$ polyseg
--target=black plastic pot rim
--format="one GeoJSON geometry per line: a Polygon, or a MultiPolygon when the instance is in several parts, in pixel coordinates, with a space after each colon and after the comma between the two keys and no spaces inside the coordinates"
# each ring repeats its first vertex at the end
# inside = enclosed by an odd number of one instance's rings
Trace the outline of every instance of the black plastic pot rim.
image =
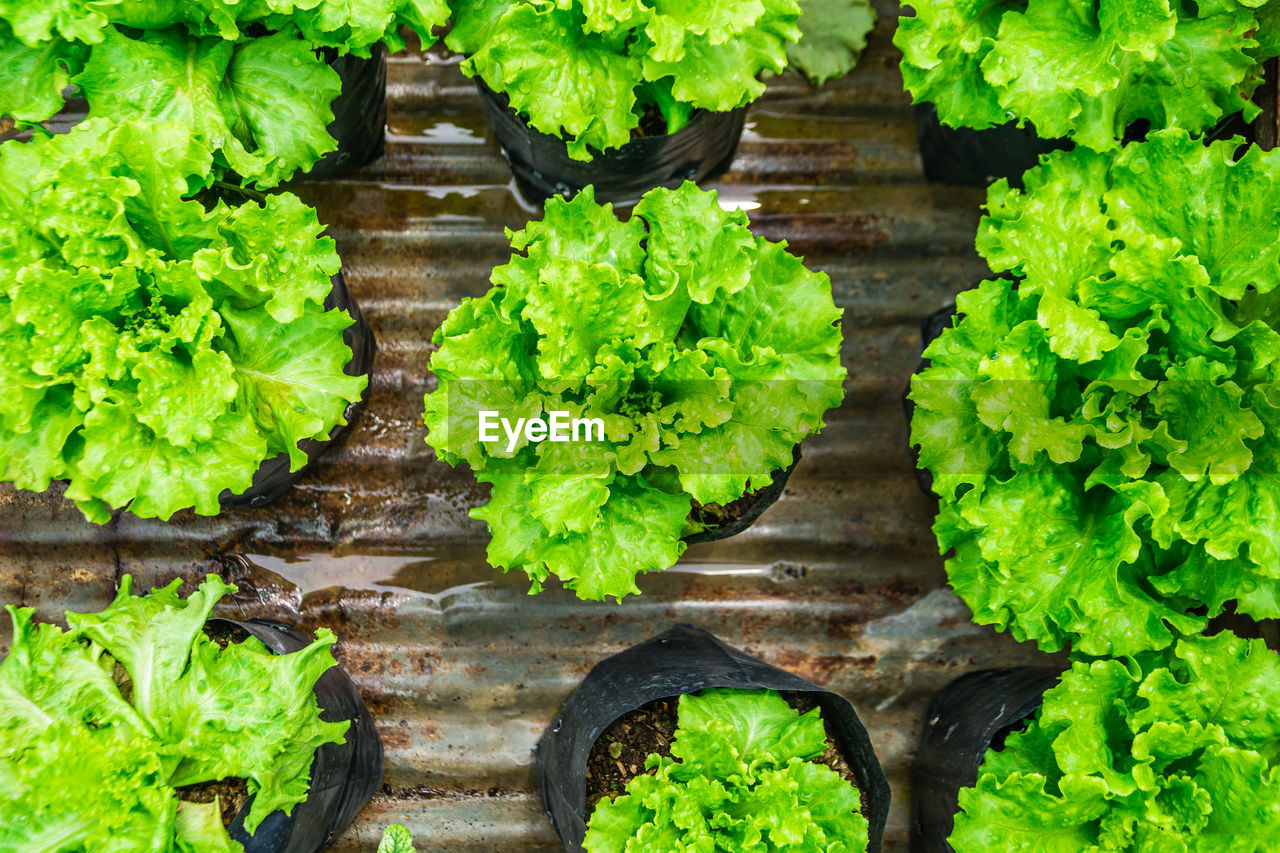
{"type": "Polygon", "coordinates": [[[1043,696],[1059,679],[1062,668],[1024,666],[1004,669],[971,672],[953,681],[936,697],[929,710],[918,750],[912,782],[913,794],[910,853],[955,853],[948,840],[953,830],[960,790],[976,784],[981,764],[996,738],[1035,715],[1043,702],[1043,696]]]}
{"type": "Polygon", "coordinates": [[[547,134],[531,126],[524,116],[512,109],[508,96],[494,91],[478,76],[474,79],[491,129],[512,169],[520,194],[535,204],[557,196],[569,197],[588,186],[594,186],[597,201],[624,204],[636,202],[650,189],[661,186],[676,187],[689,180],[700,182],[728,170],[735,156],[745,123],[747,107],[725,113],[700,111],[685,128],[663,136],[638,136],[619,147],[601,151],[592,149],[588,161],[571,158],[567,142],[561,136],[547,134]]]}
{"type": "MultiPolygon", "coordinates": [[[[625,149],[639,142],[661,140],[680,135],[715,116],[729,115],[746,111],[750,105],[735,110],[719,113],[697,107],[691,111],[688,123],[678,130],[669,132],[661,136],[640,135],[638,129],[632,133],[630,141],[620,146],[602,150],[590,145],[588,149],[594,160],[625,149]]],[[[478,75],[473,78],[482,95],[499,103],[522,123],[529,133],[558,140],[567,146],[573,139],[573,135],[565,135],[562,127],[558,133],[548,133],[533,126],[526,115],[512,108],[507,94],[494,89],[478,75]]],[[[578,161],[585,165],[590,161],[578,161]]]]}
{"type": "Polygon", "coordinates": [[[709,687],[728,687],[805,693],[817,697],[823,718],[853,772],[867,818],[870,853],[879,853],[891,796],[889,786],[868,735],[851,703],[839,694],[745,654],[706,631],[686,624],[674,628],[597,663],[574,691],[540,739],[535,752],[540,795],[552,825],[569,851],[580,852],[589,817],[586,813],[586,768],[593,746],[607,728],[621,718],[655,700],[698,692],[709,687]]]}
{"type": "Polygon", "coordinates": [[[743,506],[743,512],[738,518],[726,524],[709,527],[705,530],[682,537],[682,541],[690,545],[718,541],[736,536],[750,528],[781,496],[787,483],[802,458],[801,445],[797,443],[793,450],[793,461],[789,467],[773,472],[770,485],[751,492],[729,505],[743,506]]]}

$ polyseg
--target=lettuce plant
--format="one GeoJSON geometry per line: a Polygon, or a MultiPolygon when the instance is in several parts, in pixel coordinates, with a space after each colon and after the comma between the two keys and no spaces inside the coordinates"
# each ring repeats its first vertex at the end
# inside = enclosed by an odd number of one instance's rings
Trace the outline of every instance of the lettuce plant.
{"type": "Polygon", "coordinates": [[[1097,152],[1117,148],[1130,122],[1146,121],[1152,129],[1181,128],[1195,134],[1212,127],[1223,117],[1242,111],[1249,121],[1260,111],[1249,99],[1262,80],[1261,63],[1280,54],[1280,3],[1275,0],[1213,0],[1209,2],[1151,2],[1147,0],[1002,0],[981,4],[956,0],[912,0],[915,16],[902,18],[894,42],[905,54],[901,67],[905,83],[917,102],[933,102],[944,125],[985,129],[1012,121],[1033,124],[1040,137],[1068,137],[1097,152]]]}
{"type": "Polygon", "coordinates": [[[1194,633],[1229,603],[1258,619],[1280,616],[1280,256],[1279,153],[1252,148],[1237,162],[1238,139],[1204,146],[1181,131],[1162,131],[1112,157],[1083,150],[1053,153],[1027,174],[1025,193],[1000,182],[992,187],[976,244],[993,268],[1017,279],[989,281],[958,299],[960,319],[925,351],[933,365],[914,379],[912,435],[942,503],[935,527],[953,585],[978,619],[1054,651],[1069,642],[1087,655],[1124,654],[1167,646],[1178,632],[1194,633]]]}
{"type": "Polygon", "coordinates": [[[321,52],[369,57],[372,46],[382,41],[393,51],[404,47],[402,27],[412,27],[427,46],[433,42],[432,29],[449,18],[444,0],[327,0],[252,2],[233,0],[184,0],[180,3],[128,0],[56,0],[34,4],[26,0],[0,0],[0,111],[25,124],[43,122],[63,106],[63,88],[73,83],[88,100],[89,117],[134,118],[180,122],[209,146],[217,166],[266,187],[275,186],[337,147],[327,128],[334,118],[331,106],[341,83],[321,52]]]}
{"type": "Polygon", "coordinates": [[[597,205],[590,187],[574,201],[549,201],[545,218],[509,235],[515,255],[492,273],[493,288],[480,298],[464,300],[436,332],[431,366],[440,386],[424,400],[429,444],[450,464],[468,463],[480,481],[494,484],[490,502],[472,513],[493,532],[487,555],[494,566],[526,571],[536,593],[551,573],[585,599],[637,593],[636,575],[673,566],[684,549],[694,503],[722,506],[772,483],[773,473],[793,465],[793,450],[805,435],[821,430],[824,413],[843,400],[840,319],[827,275],[809,271],[784,245],[752,236],[745,213],[723,211],[715,195],[687,182],[680,190],[656,189],[647,194],[626,223],[614,217],[611,205],[597,205]],[[552,412],[599,422],[602,440],[530,441],[529,430],[486,444],[479,426],[484,411],[548,425],[552,412]]]}
{"type": "Polygon", "coordinates": [[[713,5],[676,0],[454,0],[454,26],[445,39],[450,48],[465,55],[461,70],[508,97],[512,108],[538,131],[567,140],[570,156],[583,161],[592,159],[591,149],[601,151],[625,145],[640,126],[645,110],[657,110],[671,134],[688,124],[694,109],[727,112],[747,105],[763,93],[762,72],[782,73],[787,67],[787,44],[800,38],[798,0],[731,0],[713,5]]]}
{"type": "Polygon", "coordinates": [[[862,853],[868,848],[868,821],[860,812],[861,798],[858,789],[827,765],[814,761],[828,749],[825,727],[817,708],[801,715],[776,692],[724,688],[680,696],[677,727],[669,756],[649,755],[645,772],[628,782],[625,795],[600,801],[590,817],[583,847],[590,853],[649,850],[748,853],[786,850],[813,853],[862,853]]]}
{"type": "Polygon", "coordinates": [[[1171,649],[1130,659],[1077,662],[1045,696],[1042,707],[1024,730],[1009,734],[1002,748],[987,752],[975,786],[961,791],[951,843],[957,853],[1074,851],[1161,851],[1262,853],[1273,848],[1280,831],[1280,767],[1277,763],[1280,730],[1280,659],[1259,640],[1247,641],[1228,633],[1181,640],[1171,649]]]}
{"type": "Polygon", "coordinates": [[[262,203],[204,205],[188,198],[188,176],[207,174],[209,155],[180,125],[90,120],[66,135],[0,146],[0,383],[6,392],[0,406],[0,478],[25,489],[44,490],[53,479],[68,481],[66,493],[92,521],[105,522],[112,507],[126,507],[138,516],[168,518],[181,507],[216,515],[221,491],[244,492],[264,459],[287,452],[295,471],[307,462],[299,440],[326,439],[364,389],[368,379],[343,374],[352,354],[341,334],[353,321],[345,311],[323,309],[340,262],[314,211],[292,195],[271,196],[262,203]]]}
{"type": "Polygon", "coordinates": [[[0,666],[0,811],[0,850],[111,850],[123,853],[238,853],[243,848],[226,835],[217,804],[183,802],[175,788],[227,779],[243,779],[253,799],[244,826],[252,835],[267,815],[279,809],[288,813],[307,797],[311,763],[318,746],[343,741],[348,723],[323,722],[312,689],[321,675],[333,666],[333,633],[321,628],[314,643],[295,654],[276,655],[255,638],[219,646],[202,631],[217,600],[236,589],[212,575],[186,600],[177,595],[181,580],[143,596],[131,595],[131,578],[125,575],[115,602],[99,614],[66,614],[69,631],[33,622],[32,609],[8,607],[13,621],[13,647],[0,666]]]}

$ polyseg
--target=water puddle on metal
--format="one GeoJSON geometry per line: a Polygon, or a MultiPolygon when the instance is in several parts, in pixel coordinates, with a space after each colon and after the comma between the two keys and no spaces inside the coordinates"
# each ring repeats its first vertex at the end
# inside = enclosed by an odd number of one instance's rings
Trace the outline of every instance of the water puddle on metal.
{"type": "Polygon", "coordinates": [[[303,599],[322,591],[335,589],[352,592],[398,593],[440,604],[463,595],[508,585],[508,579],[481,562],[478,566],[473,560],[461,559],[457,549],[451,549],[448,555],[418,551],[390,554],[347,554],[243,555],[242,559],[256,570],[274,575],[295,588],[303,599]]]}

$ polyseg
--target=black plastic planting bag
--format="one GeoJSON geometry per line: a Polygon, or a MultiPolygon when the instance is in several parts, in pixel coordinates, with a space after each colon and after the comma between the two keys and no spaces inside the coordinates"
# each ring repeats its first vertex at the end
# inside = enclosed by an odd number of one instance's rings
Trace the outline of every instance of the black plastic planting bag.
{"type": "Polygon", "coordinates": [[[538,781],[542,802],[561,840],[571,852],[580,853],[586,830],[586,767],[595,741],[616,720],[654,700],[675,697],[713,687],[790,691],[813,694],[830,729],[836,733],[837,745],[854,773],[863,801],[863,813],[869,821],[869,853],[879,853],[890,801],[890,788],[866,731],[848,700],[797,676],[750,657],[707,632],[689,625],[679,625],[663,634],[609,658],[596,665],[566,702],[557,718],[539,740],[536,751],[538,781]]]}
{"type": "Polygon", "coordinates": [[[911,853],[954,853],[947,840],[953,828],[960,790],[976,783],[981,763],[992,743],[1034,714],[1042,703],[1043,694],[1057,683],[1061,670],[1041,667],[1020,667],[971,673],[952,682],[935,700],[928,714],[917,758],[913,784],[913,811],[911,829],[911,853]]]}
{"type": "Polygon", "coordinates": [[[327,154],[301,177],[312,179],[322,179],[349,173],[380,158],[384,154],[387,111],[386,96],[387,70],[385,45],[375,44],[370,59],[349,55],[339,56],[329,49],[321,54],[340,77],[342,88],[332,105],[334,120],[327,128],[338,144],[337,149],[327,154]]]}
{"type": "Polygon", "coordinates": [[[570,158],[566,141],[533,129],[510,106],[507,96],[495,92],[477,77],[477,83],[491,127],[513,171],[521,192],[531,201],[539,204],[556,195],[570,197],[586,186],[593,185],[597,202],[636,202],[645,192],[659,186],[676,188],[687,180],[700,182],[728,171],[736,154],[745,123],[747,108],[721,113],[696,111],[689,125],[670,135],[636,138],[621,147],[596,153],[589,163],[570,158]]]}
{"type": "MultiPolygon", "coordinates": [[[[348,406],[345,415],[347,424],[335,428],[327,441],[304,439],[298,446],[307,454],[308,462],[303,468],[295,472],[290,472],[290,459],[286,452],[264,461],[256,473],[249,489],[237,496],[226,491],[219,497],[223,508],[249,507],[256,508],[268,505],[282,495],[307,473],[323,453],[353,427],[362,412],[369,392],[367,388],[361,400],[348,406]]],[[[346,310],[356,321],[343,332],[344,342],[351,348],[353,356],[344,369],[344,373],[351,376],[369,375],[371,371],[377,346],[372,331],[346,285],[344,275],[340,272],[333,277],[333,287],[324,304],[327,310],[338,309],[346,310]]]]}
{"type": "MultiPolygon", "coordinates": [[[[237,813],[229,830],[231,837],[242,844],[246,853],[317,853],[354,819],[381,785],[383,770],[383,749],[371,716],[355,685],[343,670],[333,666],[316,683],[314,692],[325,722],[352,721],[343,744],[326,743],[318,749],[311,767],[311,780],[307,799],[294,807],[290,816],[279,810],[267,816],[252,837],[245,832],[244,823],[252,804],[252,797],[237,813]]],[[[311,642],[291,627],[264,620],[241,621],[212,618],[209,623],[235,626],[257,638],[277,654],[288,654],[305,648],[311,642]]]]}
{"type": "Polygon", "coordinates": [[[1012,123],[985,130],[947,127],[940,122],[935,104],[924,102],[916,105],[916,119],[920,151],[926,178],[935,182],[980,187],[986,187],[999,178],[1008,178],[1013,186],[1021,187],[1022,173],[1038,164],[1039,155],[1071,146],[1068,140],[1044,140],[1031,127],[1021,128],[1012,123]]]}
{"type": "MultiPolygon", "coordinates": [[[[926,178],[935,182],[980,187],[986,187],[1000,178],[1007,178],[1013,187],[1022,188],[1022,175],[1037,164],[1042,154],[1072,147],[1074,143],[1066,138],[1042,139],[1030,124],[1021,128],[1014,122],[983,130],[949,127],[941,123],[934,104],[925,102],[916,105],[916,119],[920,151],[926,178]]],[[[1223,119],[1204,135],[1209,141],[1241,136],[1249,143],[1256,138],[1255,127],[1244,122],[1240,112],[1223,119]]],[[[1122,141],[1127,144],[1144,140],[1149,130],[1147,121],[1128,124],[1122,141]]]]}
{"type": "Polygon", "coordinates": [[[732,521],[683,538],[687,544],[695,544],[717,541],[732,537],[746,530],[770,507],[779,499],[801,458],[800,444],[793,451],[794,461],[789,467],[773,472],[771,485],[747,494],[727,507],[734,510],[736,517],[732,521]]]}

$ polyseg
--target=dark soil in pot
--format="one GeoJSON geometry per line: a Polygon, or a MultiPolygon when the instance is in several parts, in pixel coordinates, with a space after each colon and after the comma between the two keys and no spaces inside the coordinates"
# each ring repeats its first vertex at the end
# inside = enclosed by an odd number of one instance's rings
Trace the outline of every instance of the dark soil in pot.
{"type": "Polygon", "coordinates": [[[387,112],[386,96],[387,64],[385,45],[380,43],[373,46],[371,57],[366,59],[349,55],[340,56],[330,49],[322,50],[322,56],[338,74],[342,85],[340,93],[332,105],[334,120],[327,128],[338,144],[337,149],[327,154],[308,171],[299,175],[295,179],[324,179],[349,173],[379,159],[385,151],[387,112]]]}
{"type": "Polygon", "coordinates": [[[651,115],[641,126],[646,135],[638,136],[619,148],[597,153],[589,163],[570,158],[566,141],[534,129],[510,107],[508,96],[495,92],[477,77],[477,83],[492,130],[513,170],[520,191],[529,201],[539,204],[556,195],[571,197],[587,185],[594,185],[597,202],[635,202],[647,191],[659,186],[678,187],[687,180],[702,182],[729,170],[745,125],[747,107],[722,114],[696,110],[688,126],[673,134],[659,133],[658,123],[651,115]]]}
{"type": "MultiPolygon", "coordinates": [[[[819,707],[830,737],[845,760],[862,797],[862,811],[869,823],[869,853],[879,853],[890,801],[889,786],[869,738],[852,705],[840,695],[749,656],[697,627],[682,625],[598,663],[578,687],[540,739],[536,751],[538,783],[543,805],[567,850],[579,853],[586,832],[589,766],[596,744],[611,727],[654,702],[667,699],[668,703],[630,723],[657,743],[664,737],[668,743],[675,726],[673,706],[677,697],[712,687],[773,690],[800,702],[802,708],[819,707]]],[[[602,770],[595,791],[597,801],[607,785],[619,783],[602,770]]],[[[649,743],[633,746],[627,757],[634,759],[649,743]]]]}
{"type": "Polygon", "coordinates": [[[926,717],[926,725],[918,752],[912,784],[911,853],[955,853],[947,840],[953,829],[960,790],[976,783],[980,766],[989,748],[1002,746],[1007,735],[1021,727],[1039,710],[1044,693],[1057,683],[1062,670],[1054,668],[1018,667],[1008,669],[980,671],[963,676],[950,684],[935,700],[926,717]]]}
{"type": "MultiPolygon", "coordinates": [[[[321,441],[310,439],[301,441],[299,445],[308,457],[307,465],[295,472],[291,472],[288,453],[283,453],[264,461],[255,475],[251,487],[237,496],[225,490],[220,499],[223,508],[258,508],[268,505],[280,497],[308,473],[318,459],[330,448],[341,441],[357,423],[362,412],[369,392],[367,388],[361,400],[348,406],[345,415],[347,425],[335,427],[328,440],[321,441]]],[[[347,287],[340,271],[333,279],[333,289],[324,304],[327,310],[338,309],[346,310],[356,321],[343,332],[344,342],[351,348],[353,356],[343,371],[349,376],[371,375],[376,349],[376,343],[371,329],[347,287]]]]}
{"type": "Polygon", "coordinates": [[[224,828],[230,828],[236,816],[245,806],[249,797],[247,785],[242,779],[235,778],[185,787],[176,789],[179,797],[183,801],[203,804],[218,801],[224,828]]]}
{"type": "Polygon", "coordinates": [[[717,541],[734,536],[746,530],[770,507],[779,499],[801,458],[800,444],[793,451],[793,462],[788,468],[773,472],[771,485],[747,494],[737,500],[725,505],[695,503],[689,519],[696,524],[705,525],[706,530],[683,537],[683,541],[689,544],[717,541]]]}

